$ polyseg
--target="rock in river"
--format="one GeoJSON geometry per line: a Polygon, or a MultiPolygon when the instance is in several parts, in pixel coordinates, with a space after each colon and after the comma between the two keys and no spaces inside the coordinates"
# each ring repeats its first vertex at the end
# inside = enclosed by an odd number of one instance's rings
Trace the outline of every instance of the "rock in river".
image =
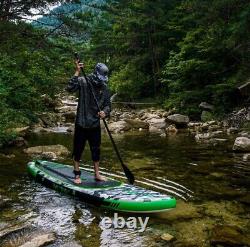
{"type": "Polygon", "coordinates": [[[125,121],[121,120],[121,121],[111,123],[110,125],[109,123],[109,128],[111,132],[117,133],[130,130],[131,128],[129,124],[125,121]]]}
{"type": "Polygon", "coordinates": [[[150,127],[153,127],[157,129],[165,129],[167,125],[165,118],[152,118],[148,120],[147,121],[150,127]]]}
{"type": "Polygon", "coordinates": [[[141,129],[139,128],[143,129],[147,129],[149,128],[149,124],[146,122],[138,120],[131,119],[127,119],[125,120],[132,128],[137,129],[141,129]]]}
{"type": "Polygon", "coordinates": [[[175,238],[175,237],[168,233],[165,233],[161,235],[161,239],[166,241],[167,242],[173,241],[175,238]]]}
{"type": "Polygon", "coordinates": [[[39,247],[47,245],[53,243],[56,239],[56,237],[54,233],[42,233],[44,234],[40,234],[36,236],[35,236],[28,241],[19,247],[39,247]]]}
{"type": "Polygon", "coordinates": [[[28,145],[27,141],[22,137],[20,136],[21,137],[17,137],[13,140],[8,143],[9,146],[13,146],[20,147],[28,145]]]}
{"type": "Polygon", "coordinates": [[[237,137],[234,143],[233,149],[234,151],[243,152],[249,152],[250,150],[250,139],[246,137],[237,137]]]}
{"type": "Polygon", "coordinates": [[[178,114],[175,114],[168,116],[167,119],[169,122],[174,123],[177,127],[180,126],[186,126],[189,122],[189,117],[184,115],[178,114]]]}
{"type": "Polygon", "coordinates": [[[57,156],[66,156],[70,153],[68,149],[65,146],[61,145],[50,145],[46,146],[38,146],[32,147],[25,149],[24,150],[25,153],[31,155],[41,155],[45,153],[53,153],[57,156]]]}

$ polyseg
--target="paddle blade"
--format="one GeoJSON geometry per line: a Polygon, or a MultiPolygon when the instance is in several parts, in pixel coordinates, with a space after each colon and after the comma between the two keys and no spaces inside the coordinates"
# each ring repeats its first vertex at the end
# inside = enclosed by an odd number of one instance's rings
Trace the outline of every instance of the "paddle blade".
{"type": "Polygon", "coordinates": [[[134,176],[131,171],[130,171],[126,165],[122,164],[123,169],[125,174],[127,178],[129,183],[133,185],[135,180],[134,176]]]}

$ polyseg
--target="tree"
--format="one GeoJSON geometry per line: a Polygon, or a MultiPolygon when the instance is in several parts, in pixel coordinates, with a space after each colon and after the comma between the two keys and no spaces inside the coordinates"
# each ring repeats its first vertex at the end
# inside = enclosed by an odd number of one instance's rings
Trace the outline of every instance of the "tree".
{"type": "Polygon", "coordinates": [[[184,31],[183,39],[177,45],[178,49],[172,52],[165,66],[163,76],[163,82],[168,86],[168,97],[165,102],[166,106],[171,107],[175,106],[183,112],[190,113],[197,116],[199,112],[197,107],[200,101],[207,101],[215,105],[219,113],[230,110],[235,104],[234,92],[237,84],[246,79],[249,75],[248,65],[250,56],[249,49],[249,41],[250,35],[248,31],[250,28],[250,5],[249,1],[226,0],[220,1],[216,0],[212,1],[194,1],[183,2],[177,10],[179,17],[175,22],[175,27],[184,31]]]}
{"type": "Polygon", "coordinates": [[[2,0],[0,4],[0,21],[4,21],[17,20],[23,19],[28,16],[40,15],[45,13],[46,7],[47,9],[49,5],[57,3],[61,3],[63,1],[53,0],[30,0],[26,1],[22,0],[17,1],[9,0],[2,0]],[[34,10],[35,8],[36,12],[36,13],[32,12],[32,8],[34,10]]]}

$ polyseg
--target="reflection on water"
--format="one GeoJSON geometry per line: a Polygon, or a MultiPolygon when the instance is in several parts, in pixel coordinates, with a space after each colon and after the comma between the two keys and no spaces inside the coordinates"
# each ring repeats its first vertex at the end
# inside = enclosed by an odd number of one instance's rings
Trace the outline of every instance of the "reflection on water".
{"type": "MultiPolygon", "coordinates": [[[[206,144],[196,144],[192,136],[185,134],[180,134],[174,137],[161,138],[157,136],[141,133],[130,133],[125,135],[114,136],[125,162],[134,173],[136,178],[136,185],[173,195],[178,199],[178,205],[176,209],[159,215],[150,215],[150,219],[145,232],[141,233],[135,230],[123,229],[104,229],[100,223],[103,217],[108,216],[113,217],[113,213],[102,209],[91,207],[77,200],[44,187],[30,180],[26,172],[26,163],[30,160],[19,148],[3,150],[7,153],[14,153],[16,157],[12,159],[0,157],[0,195],[5,196],[7,201],[3,207],[0,203],[0,228],[15,222],[28,221],[35,227],[56,232],[57,236],[57,242],[49,246],[59,246],[64,243],[75,241],[82,246],[166,246],[164,241],[160,239],[161,234],[167,232],[174,235],[180,242],[192,244],[196,246],[209,246],[207,241],[209,229],[219,222],[224,224],[239,225],[247,230],[248,220],[244,215],[249,214],[249,208],[246,203],[249,192],[250,164],[242,161],[242,156],[232,154],[231,149],[232,141],[226,145],[210,146],[206,144]],[[197,236],[192,236],[195,231],[197,236]]],[[[103,138],[101,174],[126,181],[108,138],[104,134],[103,138]]],[[[50,133],[41,135],[33,135],[29,137],[29,146],[39,145],[61,144],[71,149],[72,136],[70,134],[50,133]]],[[[83,159],[84,169],[93,170],[90,160],[90,153],[88,148],[83,159]]],[[[71,164],[70,156],[61,162],[71,164]]],[[[124,214],[125,219],[132,215],[124,214]]]]}

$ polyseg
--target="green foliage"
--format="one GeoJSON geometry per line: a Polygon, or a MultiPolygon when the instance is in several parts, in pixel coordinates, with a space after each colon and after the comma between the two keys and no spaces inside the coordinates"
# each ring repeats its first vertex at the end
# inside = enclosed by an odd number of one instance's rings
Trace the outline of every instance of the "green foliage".
{"type": "Polygon", "coordinates": [[[1,34],[8,32],[8,36],[6,36],[0,46],[0,95],[1,101],[0,110],[1,114],[0,127],[0,143],[8,141],[14,135],[8,129],[29,124],[36,119],[35,113],[46,109],[42,95],[46,94],[53,98],[56,93],[64,87],[68,77],[67,71],[72,68],[72,64],[69,65],[68,53],[62,53],[60,48],[53,46],[52,42],[44,39],[41,32],[33,29],[30,25],[22,23],[16,24],[8,22],[1,22],[0,29],[1,34]],[[36,48],[38,38],[41,43],[36,48]]]}
{"type": "Polygon", "coordinates": [[[120,95],[126,97],[129,95],[130,100],[131,99],[136,98],[140,98],[142,93],[144,90],[144,88],[149,80],[142,72],[138,71],[136,71],[136,69],[134,65],[128,64],[113,73],[109,84],[112,91],[116,92],[120,95]]]}
{"type": "Polygon", "coordinates": [[[249,38],[249,33],[250,23],[249,12],[250,4],[245,1],[234,1],[230,0],[218,1],[191,1],[180,5],[183,17],[174,24],[180,29],[186,28],[182,40],[177,43],[178,50],[171,52],[164,68],[162,81],[167,85],[169,98],[165,101],[167,106],[174,102],[179,110],[188,112],[189,108],[192,112],[192,102],[198,105],[200,101],[207,101],[215,105],[218,112],[224,112],[232,109],[235,103],[234,92],[236,85],[249,76],[246,60],[249,62],[249,50],[246,49],[249,38]],[[241,35],[245,32],[245,36],[241,35]]]}

